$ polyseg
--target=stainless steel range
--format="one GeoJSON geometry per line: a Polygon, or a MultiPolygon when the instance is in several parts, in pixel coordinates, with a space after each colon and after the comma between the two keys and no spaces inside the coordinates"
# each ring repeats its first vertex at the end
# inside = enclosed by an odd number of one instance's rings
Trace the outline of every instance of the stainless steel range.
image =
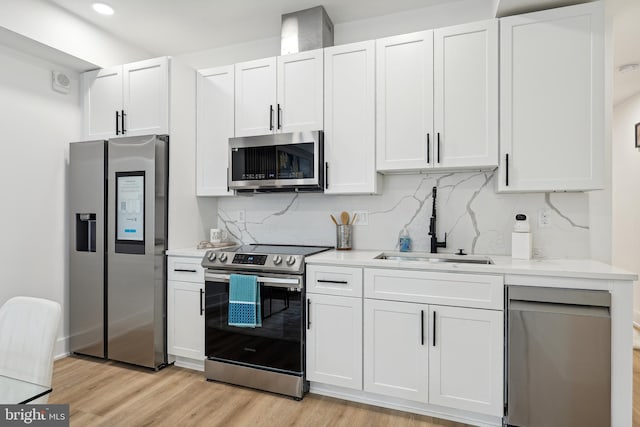
{"type": "Polygon", "coordinates": [[[208,380],[215,380],[278,393],[301,399],[308,390],[308,383],[305,377],[305,326],[306,311],[304,306],[305,296],[305,256],[311,255],[331,249],[330,247],[273,245],[255,244],[224,251],[208,251],[203,259],[202,266],[206,268],[205,277],[205,375],[208,380]],[[253,327],[238,327],[229,325],[229,283],[231,274],[255,275],[260,288],[261,326],[253,327]]]}

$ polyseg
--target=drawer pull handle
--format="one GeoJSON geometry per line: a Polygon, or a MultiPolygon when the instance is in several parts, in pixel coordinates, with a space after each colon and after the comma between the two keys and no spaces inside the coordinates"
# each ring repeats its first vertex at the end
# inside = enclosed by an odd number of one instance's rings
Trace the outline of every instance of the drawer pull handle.
{"type": "Polygon", "coordinates": [[[323,279],[318,279],[317,282],[320,283],[327,283],[340,284],[344,284],[344,285],[348,284],[348,281],[327,280],[323,279]]]}
{"type": "Polygon", "coordinates": [[[424,310],[421,310],[421,345],[425,346],[424,345],[424,310]]]}
{"type": "Polygon", "coordinates": [[[186,272],[195,273],[198,271],[194,269],[174,269],[175,272],[186,272]]]}
{"type": "Polygon", "coordinates": [[[434,311],[433,314],[433,345],[435,348],[436,344],[436,311],[434,311]]]}

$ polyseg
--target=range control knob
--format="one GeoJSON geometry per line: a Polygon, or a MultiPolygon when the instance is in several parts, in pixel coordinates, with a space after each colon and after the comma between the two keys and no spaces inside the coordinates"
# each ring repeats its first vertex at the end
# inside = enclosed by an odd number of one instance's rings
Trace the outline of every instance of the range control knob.
{"type": "Polygon", "coordinates": [[[290,256],[287,257],[286,261],[287,265],[291,266],[292,265],[294,264],[296,260],[295,257],[290,255],[290,256]]]}
{"type": "Polygon", "coordinates": [[[273,261],[274,265],[277,265],[281,264],[282,260],[282,257],[280,255],[276,255],[275,257],[274,255],[273,261]]]}
{"type": "Polygon", "coordinates": [[[216,257],[216,252],[214,251],[210,251],[212,252],[209,252],[208,256],[208,260],[211,261],[215,261],[216,257]]]}
{"type": "Polygon", "coordinates": [[[226,263],[227,257],[226,253],[222,252],[224,253],[221,253],[219,257],[219,261],[224,263],[225,261],[226,263]]]}

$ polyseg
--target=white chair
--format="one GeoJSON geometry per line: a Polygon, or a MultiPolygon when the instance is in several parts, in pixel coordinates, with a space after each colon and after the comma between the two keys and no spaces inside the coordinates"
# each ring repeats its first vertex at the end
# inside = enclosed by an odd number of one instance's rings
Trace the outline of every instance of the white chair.
{"type": "MultiPolygon", "coordinates": [[[[61,306],[56,302],[44,299],[27,297],[14,297],[7,301],[0,309],[0,375],[3,375],[47,386],[51,386],[53,367],[54,348],[57,337],[61,314],[61,306]]],[[[49,397],[45,395],[31,403],[47,403],[49,397]]]]}

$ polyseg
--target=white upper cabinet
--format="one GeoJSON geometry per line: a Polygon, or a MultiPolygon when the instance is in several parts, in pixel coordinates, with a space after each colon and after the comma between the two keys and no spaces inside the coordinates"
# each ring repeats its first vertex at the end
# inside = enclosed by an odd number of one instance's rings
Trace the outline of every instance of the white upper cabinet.
{"type": "Polygon", "coordinates": [[[367,41],[359,43],[338,46],[325,49],[324,69],[325,83],[324,98],[325,102],[324,125],[324,138],[326,169],[327,174],[325,194],[377,193],[378,189],[378,179],[376,171],[375,156],[375,41],[367,41]]]}
{"type": "Polygon", "coordinates": [[[434,30],[434,87],[435,167],[470,167],[495,168],[498,164],[498,52],[499,44],[497,19],[434,30]]]}
{"type": "Polygon", "coordinates": [[[116,67],[88,72],[82,75],[83,95],[83,133],[85,139],[106,139],[119,136],[132,136],[150,134],[169,134],[169,57],[162,57],[116,67]]]}
{"type": "Polygon", "coordinates": [[[123,65],[123,105],[125,113],[123,133],[128,136],[152,134],[168,134],[169,112],[169,62],[167,57],[164,57],[123,65]]]}
{"type": "Polygon", "coordinates": [[[596,2],[526,14],[501,19],[500,40],[501,45],[500,130],[500,146],[499,191],[563,191],[586,190],[602,188],[604,160],[604,31],[602,4],[596,2]]]}
{"type": "Polygon", "coordinates": [[[429,146],[433,137],[433,31],[426,31],[376,40],[377,118],[376,124],[377,142],[377,167],[379,171],[423,169],[430,166],[432,162],[429,153],[429,146]]]}
{"type": "Polygon", "coordinates": [[[247,136],[262,135],[275,132],[276,86],[276,57],[235,64],[235,136],[247,136]]]}
{"type": "Polygon", "coordinates": [[[221,196],[234,195],[228,188],[228,139],[234,136],[234,65],[223,67],[201,70],[197,74],[197,122],[196,162],[197,180],[196,195],[201,196],[221,196]]]}
{"type": "Polygon", "coordinates": [[[323,50],[319,49],[291,55],[277,57],[277,86],[276,127],[279,132],[294,132],[323,129],[323,50]]]}
{"type": "Polygon", "coordinates": [[[121,126],[120,117],[120,111],[122,107],[122,66],[86,72],[82,76],[82,80],[84,96],[83,103],[84,138],[90,140],[107,139],[114,136],[117,128],[119,135],[121,126]]]}
{"type": "Polygon", "coordinates": [[[498,163],[498,28],[495,19],[429,31],[386,38],[377,41],[377,170],[384,171],[422,170],[432,168],[495,168],[498,163]]]}
{"type": "Polygon", "coordinates": [[[241,63],[235,65],[235,136],[252,136],[272,133],[314,130],[322,130],[323,102],[323,50],[315,50],[279,57],[274,57],[241,63]]]}

